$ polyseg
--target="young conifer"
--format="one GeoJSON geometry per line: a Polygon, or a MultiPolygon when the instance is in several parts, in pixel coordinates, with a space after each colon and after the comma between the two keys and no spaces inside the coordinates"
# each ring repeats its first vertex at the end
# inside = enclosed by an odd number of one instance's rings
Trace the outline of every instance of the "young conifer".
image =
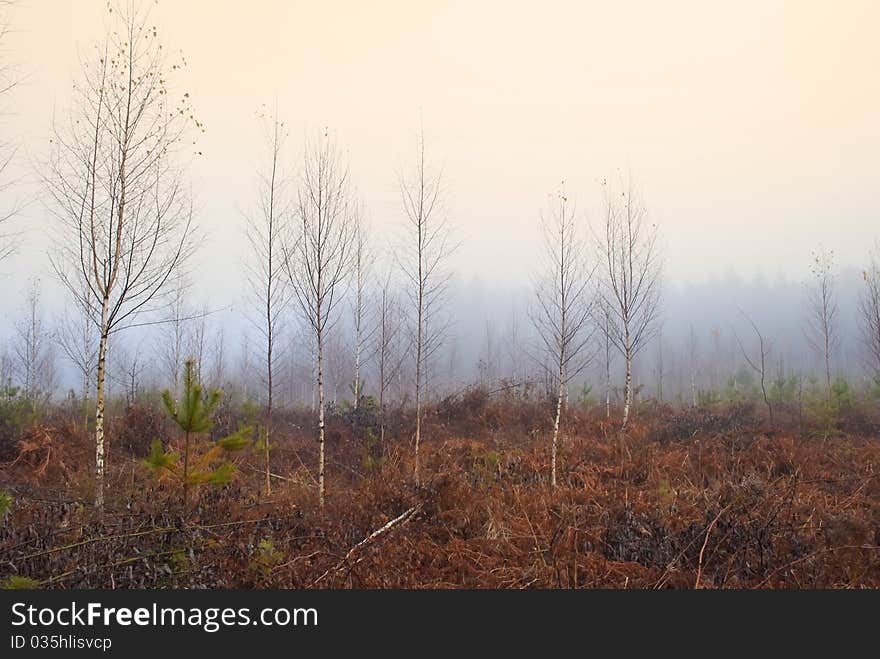
{"type": "Polygon", "coordinates": [[[231,481],[235,473],[235,466],[227,457],[230,453],[244,449],[249,445],[252,428],[244,427],[232,434],[215,442],[204,452],[191,452],[191,443],[194,437],[208,433],[213,425],[213,413],[220,401],[222,393],[219,389],[204,393],[202,385],[197,381],[195,360],[191,358],[185,362],[183,389],[179,400],[174,400],[170,391],[166,389],[162,395],[166,410],[184,436],[182,466],[179,453],[164,450],[162,442],[156,438],[152,445],[150,454],[143,462],[159,476],[166,475],[181,483],[183,492],[183,505],[187,509],[190,487],[206,484],[222,485],[231,481]]]}

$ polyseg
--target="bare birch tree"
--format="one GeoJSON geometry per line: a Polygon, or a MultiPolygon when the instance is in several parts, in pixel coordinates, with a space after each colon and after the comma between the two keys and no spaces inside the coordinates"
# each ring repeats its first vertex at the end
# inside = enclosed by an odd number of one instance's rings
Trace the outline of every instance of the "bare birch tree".
{"type": "Polygon", "coordinates": [[[823,361],[826,388],[826,396],[830,401],[832,384],[832,364],[839,340],[838,327],[838,310],[835,285],[834,253],[823,249],[818,252],[813,253],[811,267],[811,283],[808,289],[807,300],[808,308],[806,334],[809,344],[823,361]]]}
{"type": "Polygon", "coordinates": [[[555,409],[551,447],[551,486],[555,488],[557,481],[557,459],[560,422],[568,384],[592,361],[588,346],[593,333],[591,318],[593,310],[592,286],[594,269],[588,265],[585,241],[577,228],[574,211],[570,205],[563,189],[550,204],[550,210],[542,216],[545,261],[544,270],[535,287],[535,305],[529,313],[538,335],[544,364],[555,385],[555,409]]]}
{"type": "Polygon", "coordinates": [[[602,297],[612,312],[607,335],[625,362],[624,405],[621,432],[626,432],[633,402],[633,360],[656,334],[660,297],[660,279],[661,269],[657,241],[657,226],[649,222],[646,210],[638,198],[631,179],[622,184],[622,191],[614,192],[605,183],[604,225],[598,243],[603,275],[601,279],[602,297]]]}
{"type": "Polygon", "coordinates": [[[325,376],[324,369],[325,347],[336,320],[335,311],[344,293],[343,289],[350,270],[354,237],[351,202],[349,198],[349,173],[334,140],[325,132],[320,138],[306,144],[304,158],[294,211],[296,223],[291,241],[285,248],[284,265],[290,280],[294,296],[316,346],[315,362],[318,399],[318,436],[319,452],[318,475],[319,503],[323,508],[325,496],[325,376]]]}
{"type": "Polygon", "coordinates": [[[400,176],[400,188],[406,221],[407,241],[398,254],[402,270],[407,280],[414,326],[415,381],[414,479],[417,487],[421,485],[420,462],[420,448],[423,395],[426,384],[428,360],[442,342],[444,326],[442,322],[428,322],[438,314],[450,276],[444,271],[445,262],[454,247],[450,240],[450,229],[441,205],[441,173],[432,171],[427,161],[424,133],[420,132],[418,139],[415,164],[411,177],[400,176]]]}
{"type": "Polygon", "coordinates": [[[123,364],[123,371],[125,378],[126,401],[130,405],[134,404],[137,400],[141,390],[141,378],[146,366],[143,361],[143,356],[137,349],[123,364]]]}
{"type": "Polygon", "coordinates": [[[203,303],[200,309],[195,312],[189,334],[189,356],[193,358],[195,362],[195,367],[196,379],[199,384],[203,384],[204,376],[207,370],[205,367],[207,359],[208,348],[207,344],[208,330],[208,318],[212,313],[208,307],[207,303],[203,303]]]}
{"type": "Polygon", "coordinates": [[[505,354],[509,362],[511,381],[514,394],[522,396],[526,393],[530,384],[527,377],[523,358],[524,350],[518,316],[518,312],[512,312],[502,343],[506,347],[505,354]]]}
{"type": "Polygon", "coordinates": [[[95,431],[96,444],[95,503],[100,515],[104,506],[105,438],[105,383],[109,336],[133,324],[139,314],[155,309],[170,278],[190,252],[193,229],[191,204],[174,156],[192,126],[202,128],[191,112],[187,93],[172,102],[167,78],[184,64],[167,61],[146,5],[132,4],[117,10],[109,8],[113,26],[91,60],[84,62],[81,80],[75,87],[74,99],[67,122],[56,122],[45,182],[54,201],[60,230],[52,260],[56,272],[75,299],[91,298],[95,310],[93,321],[98,331],[95,431]],[[83,297],[81,282],[87,283],[88,293],[83,297]]]}
{"type": "Polygon", "coordinates": [[[771,425],[773,422],[773,409],[766,389],[767,363],[772,351],[772,345],[764,339],[763,335],[756,324],[751,317],[741,310],[742,314],[749,324],[753,331],[757,340],[758,348],[757,356],[753,357],[745,348],[740,338],[735,331],[733,333],[742,355],[749,367],[758,375],[760,388],[765,405],[767,407],[771,425]]]}
{"type": "Polygon", "coordinates": [[[499,358],[496,338],[494,329],[492,324],[487,320],[485,324],[484,334],[485,338],[485,346],[477,364],[478,372],[478,378],[480,386],[488,391],[492,389],[498,376],[499,363],[499,358]]]}
{"type": "Polygon", "coordinates": [[[183,363],[190,353],[190,330],[189,323],[193,315],[188,308],[186,300],[190,284],[186,277],[176,275],[173,282],[169,281],[169,299],[157,338],[157,346],[160,358],[171,390],[176,396],[179,392],[183,363]]]}
{"type": "Polygon", "coordinates": [[[880,385],[880,247],[871,254],[869,267],[863,272],[864,286],[859,302],[859,310],[861,318],[860,326],[863,340],[868,356],[868,366],[875,381],[880,385]]]}
{"type": "Polygon", "coordinates": [[[685,348],[689,364],[689,378],[691,397],[691,406],[696,408],[698,404],[698,398],[696,382],[696,376],[698,368],[699,352],[699,341],[692,324],[685,341],[685,348]]]}
{"type": "Polygon", "coordinates": [[[403,331],[402,312],[398,296],[391,288],[391,272],[389,271],[385,284],[378,293],[375,352],[377,364],[378,396],[380,431],[379,444],[384,448],[385,436],[385,410],[388,389],[398,376],[402,367],[405,352],[402,345],[403,331]]]}
{"type": "Polygon", "coordinates": [[[223,327],[221,326],[215,330],[211,352],[212,362],[209,378],[209,389],[223,389],[225,378],[225,336],[223,327]]]}
{"type": "Polygon", "coordinates": [[[611,319],[611,310],[609,306],[600,294],[596,294],[594,306],[595,317],[594,324],[602,336],[603,341],[601,348],[604,385],[605,393],[605,413],[606,419],[611,419],[611,405],[612,387],[611,370],[613,355],[613,346],[610,339],[611,319]]]}
{"type": "Polygon", "coordinates": [[[109,380],[118,384],[125,393],[126,404],[131,405],[136,402],[142,389],[142,378],[148,362],[145,358],[143,350],[143,338],[135,346],[119,345],[114,344],[112,369],[108,367],[109,380]]]}
{"type": "Polygon", "coordinates": [[[284,273],[283,241],[288,231],[288,218],[290,210],[288,195],[288,179],[284,168],[283,151],[287,136],[286,128],[275,112],[274,116],[262,118],[268,150],[268,156],[265,168],[258,173],[258,209],[248,218],[247,236],[251,249],[251,260],[247,263],[248,280],[257,313],[253,322],[263,342],[266,402],[264,429],[260,439],[265,459],[265,486],[267,494],[271,494],[270,458],[270,443],[273,437],[272,415],[273,411],[277,363],[282,354],[278,347],[282,318],[290,298],[289,280],[284,273]]]}
{"type": "Polygon", "coordinates": [[[333,332],[328,338],[324,345],[325,361],[325,374],[329,371],[332,394],[331,401],[335,407],[340,401],[340,390],[345,388],[349,372],[351,373],[350,353],[339,333],[333,332]]]}
{"type": "Polygon", "coordinates": [[[14,354],[16,362],[16,370],[26,399],[33,405],[43,401],[51,395],[55,382],[54,355],[51,342],[51,333],[47,330],[42,308],[40,284],[38,279],[32,280],[25,298],[25,306],[23,314],[15,323],[16,342],[14,346],[14,354]]]}
{"type": "Polygon", "coordinates": [[[354,332],[354,377],[352,385],[353,403],[354,411],[358,410],[363,386],[361,374],[364,362],[372,356],[364,352],[370,344],[376,328],[371,324],[366,310],[370,300],[369,284],[372,274],[374,259],[369,243],[369,227],[362,209],[356,207],[353,220],[354,232],[354,241],[352,257],[354,300],[352,305],[354,332]]]}
{"type": "Polygon", "coordinates": [[[240,383],[242,399],[246,401],[250,400],[251,386],[251,382],[253,378],[253,365],[252,361],[253,357],[252,352],[251,340],[249,332],[244,331],[240,340],[241,345],[238,357],[237,370],[239,374],[238,382],[240,383]]]}
{"type": "Polygon", "coordinates": [[[656,386],[656,397],[658,402],[662,404],[664,401],[663,387],[665,374],[664,355],[664,350],[663,331],[662,324],[660,324],[656,333],[656,338],[657,342],[656,346],[655,365],[654,369],[657,383],[656,386]]]}

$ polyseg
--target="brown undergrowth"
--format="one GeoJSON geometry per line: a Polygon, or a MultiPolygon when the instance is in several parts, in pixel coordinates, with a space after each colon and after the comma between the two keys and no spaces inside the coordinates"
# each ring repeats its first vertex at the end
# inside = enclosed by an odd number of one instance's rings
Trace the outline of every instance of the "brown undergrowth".
{"type": "Polygon", "coordinates": [[[331,424],[326,507],[318,508],[313,476],[315,445],[293,422],[275,433],[272,496],[264,496],[259,455],[241,458],[234,483],[204,492],[185,518],[176,492],[151,479],[136,457],[111,449],[110,501],[103,520],[96,519],[89,503],[88,439],[71,428],[35,427],[22,439],[20,455],[0,470],[0,484],[15,500],[0,529],[0,581],[17,574],[52,588],[827,588],[880,587],[880,442],[875,435],[838,435],[820,439],[789,429],[773,429],[746,410],[706,412],[643,411],[623,444],[617,441],[614,424],[586,413],[572,413],[561,444],[559,487],[549,488],[546,426],[540,408],[472,401],[466,413],[443,405],[429,411],[423,461],[429,478],[420,490],[412,487],[411,449],[405,439],[389,442],[380,461],[364,460],[367,450],[357,429],[338,420],[331,424]]]}

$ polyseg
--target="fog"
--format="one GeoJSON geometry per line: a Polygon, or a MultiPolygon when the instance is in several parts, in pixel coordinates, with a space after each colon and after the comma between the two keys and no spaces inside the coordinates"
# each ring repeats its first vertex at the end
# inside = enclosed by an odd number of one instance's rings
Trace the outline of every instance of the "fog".
{"type": "MultiPolygon", "coordinates": [[[[266,164],[257,113],[276,106],[290,133],[285,159],[296,172],[306,137],[327,127],[344,149],[358,195],[373,226],[371,239],[384,273],[403,221],[398,176],[409,166],[422,125],[431,156],[443,169],[444,211],[458,246],[446,265],[453,275],[443,314],[448,323],[448,339],[435,360],[437,394],[483,379],[517,378],[517,369],[535,376],[528,310],[540,264],[540,215],[562,180],[584,230],[601,220],[601,180],[631,175],[660,233],[663,267],[662,334],[636,358],[636,380],[652,391],[658,387],[658,356],[662,353],[668,397],[683,396],[692,370],[706,387],[736,371],[743,363],[733,332],[752,350],[749,316],[773,346],[773,365],[810,373],[819,363],[805,341],[805,294],[813,250],[835,251],[841,342],[833,368],[851,378],[865,377],[855,307],[871,246],[880,236],[876,190],[880,181],[880,80],[875,71],[880,52],[875,36],[880,10],[877,2],[744,2],[729,6],[693,2],[419,3],[294,2],[263,0],[248,2],[159,2],[154,20],[169,51],[183,50],[188,64],[173,85],[188,92],[206,131],[186,158],[203,243],[190,265],[189,305],[213,312],[204,319],[211,342],[223,331],[227,377],[260,379],[243,355],[257,344],[247,318],[245,215],[255,204],[257,169],[266,164]],[[684,345],[692,327],[699,341],[698,364],[689,363],[684,345]],[[519,330],[521,349],[510,343],[513,326],[519,330]]],[[[106,2],[28,0],[12,7],[2,57],[14,64],[19,83],[5,99],[2,140],[16,146],[0,204],[21,207],[10,226],[17,233],[18,251],[0,264],[1,350],[12,351],[15,320],[24,314],[24,295],[34,278],[40,278],[46,326],[59,320],[67,301],[46,256],[54,219],[42,183],[52,123],[69,108],[80,59],[89,59],[107,24],[106,2]]],[[[158,362],[163,328],[156,326],[120,336],[112,387],[123,390],[123,357],[140,352],[151,363],[140,377],[161,387],[166,379],[158,362]]],[[[308,348],[297,344],[298,320],[293,308],[286,314],[291,382],[306,379],[308,348]]],[[[338,335],[336,395],[347,395],[350,330],[345,305],[338,335]]],[[[76,376],[58,353],[58,393],[75,386],[76,376]]],[[[582,376],[597,392],[603,387],[599,358],[582,376]]]]}

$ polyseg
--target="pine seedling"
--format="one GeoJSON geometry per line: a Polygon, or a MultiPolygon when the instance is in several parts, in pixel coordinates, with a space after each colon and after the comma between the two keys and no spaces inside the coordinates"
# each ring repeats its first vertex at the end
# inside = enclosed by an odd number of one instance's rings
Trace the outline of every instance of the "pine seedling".
{"type": "Polygon", "coordinates": [[[229,483],[235,475],[235,465],[227,459],[227,454],[242,450],[250,444],[251,427],[244,427],[226,437],[216,441],[213,445],[201,454],[193,454],[191,443],[194,436],[202,435],[209,432],[213,425],[213,413],[220,401],[221,393],[218,389],[204,394],[202,385],[197,381],[195,361],[189,358],[185,363],[183,389],[180,400],[175,400],[169,391],[165,390],[162,396],[167,412],[184,436],[182,463],[180,453],[165,450],[160,440],[153,440],[150,453],[143,463],[158,476],[168,476],[182,484],[184,509],[188,506],[190,486],[207,485],[221,485],[229,483]]]}

